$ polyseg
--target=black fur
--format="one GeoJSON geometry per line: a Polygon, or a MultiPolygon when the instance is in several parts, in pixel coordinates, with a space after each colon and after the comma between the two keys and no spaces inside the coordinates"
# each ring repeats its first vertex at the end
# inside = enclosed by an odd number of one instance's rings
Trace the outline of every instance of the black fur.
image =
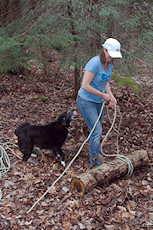
{"type": "Polygon", "coordinates": [[[61,163],[64,167],[65,165],[65,158],[64,153],[63,153],[61,148],[68,135],[68,129],[72,120],[76,119],[76,116],[72,114],[74,113],[73,112],[67,111],[60,115],[58,119],[46,125],[31,125],[28,122],[21,125],[15,130],[15,133],[18,138],[18,145],[20,150],[23,154],[23,161],[27,161],[33,151],[34,145],[44,149],[52,149],[55,155],[59,154],[61,158],[61,163]]]}

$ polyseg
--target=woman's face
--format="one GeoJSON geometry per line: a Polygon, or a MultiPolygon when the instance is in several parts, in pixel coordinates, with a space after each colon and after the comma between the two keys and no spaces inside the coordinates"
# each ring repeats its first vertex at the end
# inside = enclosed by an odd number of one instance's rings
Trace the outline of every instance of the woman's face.
{"type": "Polygon", "coordinates": [[[111,62],[113,59],[109,54],[106,48],[103,48],[105,54],[105,58],[107,62],[111,62]]]}

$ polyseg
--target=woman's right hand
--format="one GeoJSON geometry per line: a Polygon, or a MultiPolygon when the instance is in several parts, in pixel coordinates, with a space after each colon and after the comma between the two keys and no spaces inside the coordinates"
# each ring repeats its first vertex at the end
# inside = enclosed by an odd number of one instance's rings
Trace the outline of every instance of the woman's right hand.
{"type": "Polygon", "coordinates": [[[103,94],[103,98],[105,101],[112,102],[113,102],[113,100],[111,96],[107,93],[105,93],[103,94]]]}

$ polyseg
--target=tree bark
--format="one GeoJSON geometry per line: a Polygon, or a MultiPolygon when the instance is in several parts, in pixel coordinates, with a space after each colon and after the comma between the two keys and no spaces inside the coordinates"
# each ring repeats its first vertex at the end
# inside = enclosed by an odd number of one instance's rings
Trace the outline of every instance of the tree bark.
{"type": "MultiPolygon", "coordinates": [[[[128,164],[122,160],[118,158],[102,163],[101,165],[86,172],[76,176],[72,178],[71,183],[71,187],[77,189],[79,193],[80,192],[86,193],[87,192],[98,185],[102,186],[110,184],[110,183],[119,178],[126,175],[128,171],[128,164]]],[[[138,150],[126,155],[130,160],[133,166],[133,169],[137,169],[143,166],[148,164],[149,160],[147,153],[145,150],[138,150]]]]}
{"type": "MultiPolygon", "coordinates": [[[[77,58],[74,54],[73,57],[74,65],[74,98],[76,99],[78,92],[78,91],[80,87],[80,82],[79,77],[80,69],[77,64],[77,58]]],[[[74,12],[73,8],[72,3],[70,0],[68,4],[67,3],[68,11],[68,15],[70,19],[70,31],[72,35],[76,36],[77,34],[76,30],[75,29],[74,22],[73,13],[74,15],[73,10],[74,12]]],[[[76,39],[74,39],[75,42],[74,45],[75,50],[78,46],[78,43],[76,39]]]]}

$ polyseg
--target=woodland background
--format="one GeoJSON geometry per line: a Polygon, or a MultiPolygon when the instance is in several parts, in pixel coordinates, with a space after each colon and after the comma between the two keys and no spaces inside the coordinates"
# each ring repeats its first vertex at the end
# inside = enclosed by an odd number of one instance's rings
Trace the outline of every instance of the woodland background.
{"type": "MultiPolygon", "coordinates": [[[[1,142],[11,141],[16,144],[17,140],[14,131],[17,126],[26,121],[39,124],[44,124],[55,119],[62,111],[76,109],[75,99],[81,82],[83,67],[89,59],[100,52],[102,43],[109,37],[113,37],[119,40],[121,44],[123,59],[114,61],[114,65],[111,83],[112,89],[120,107],[123,119],[119,141],[120,151],[125,154],[138,149],[147,149],[150,161],[148,166],[136,172],[129,178],[124,178],[104,187],[98,187],[84,195],[72,190],[70,186],[70,181],[73,175],[89,170],[88,146],[85,146],[79,156],[62,179],[37,206],[32,212],[17,220],[15,216],[26,212],[32,205],[46,190],[55,180],[63,170],[58,159],[50,161],[45,158],[43,163],[39,162],[40,157],[30,160],[27,164],[23,163],[8,151],[11,162],[11,170],[1,178],[1,187],[3,195],[0,201],[0,212],[4,215],[12,217],[11,221],[0,217],[0,229],[106,229],[110,230],[127,229],[151,229],[153,225],[152,192],[153,192],[152,129],[153,108],[152,103],[153,93],[152,78],[153,56],[153,0],[108,0],[82,0],[55,0],[0,0],[0,114],[1,118],[0,125],[2,135],[1,142]]],[[[63,148],[66,155],[66,164],[70,162],[87,136],[89,131],[80,115],[70,129],[70,133],[63,148]]],[[[115,134],[111,133],[105,147],[106,153],[114,153],[115,134]]],[[[107,116],[104,116],[103,129],[103,136],[107,132],[110,126],[107,116]]],[[[18,149],[12,145],[12,149],[17,155],[22,156],[18,149]]]]}

